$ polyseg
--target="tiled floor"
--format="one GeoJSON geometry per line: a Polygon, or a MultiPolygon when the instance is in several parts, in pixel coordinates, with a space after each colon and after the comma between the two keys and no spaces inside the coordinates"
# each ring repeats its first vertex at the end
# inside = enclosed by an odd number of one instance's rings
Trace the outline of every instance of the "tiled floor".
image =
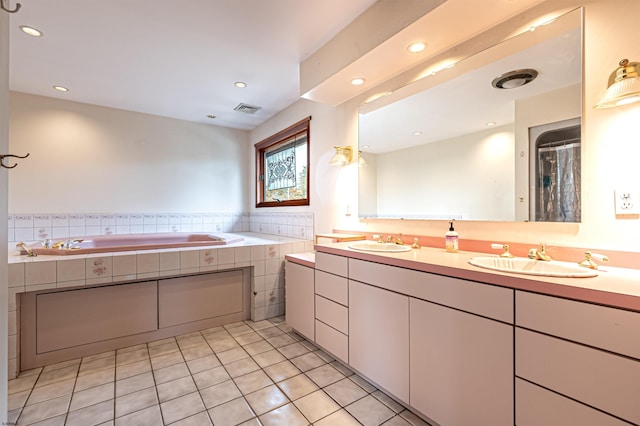
{"type": "Polygon", "coordinates": [[[390,426],[427,425],[423,421],[325,353],[293,332],[282,317],[258,322],[246,321],[78,359],[24,372],[16,379],[9,382],[9,421],[22,425],[136,425],[266,425],[290,426],[305,425],[382,425],[390,426]]]}

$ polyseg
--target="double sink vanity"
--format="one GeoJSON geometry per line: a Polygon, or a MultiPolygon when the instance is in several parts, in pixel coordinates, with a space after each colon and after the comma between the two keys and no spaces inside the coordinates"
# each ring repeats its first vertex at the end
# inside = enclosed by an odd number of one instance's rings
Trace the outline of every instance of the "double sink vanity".
{"type": "Polygon", "coordinates": [[[575,266],[575,272],[585,271],[585,277],[566,277],[509,273],[488,269],[492,259],[497,260],[497,267],[517,263],[548,265],[552,273],[570,273],[575,265],[517,258],[507,259],[469,252],[447,253],[441,249],[426,247],[397,252],[367,251],[350,248],[350,243],[316,244],[314,254],[286,255],[286,311],[288,324],[431,423],[441,425],[619,425],[640,424],[640,340],[636,337],[640,326],[640,271],[607,267],[595,272],[575,266]],[[482,263],[479,267],[468,263],[474,258],[482,263]]]}

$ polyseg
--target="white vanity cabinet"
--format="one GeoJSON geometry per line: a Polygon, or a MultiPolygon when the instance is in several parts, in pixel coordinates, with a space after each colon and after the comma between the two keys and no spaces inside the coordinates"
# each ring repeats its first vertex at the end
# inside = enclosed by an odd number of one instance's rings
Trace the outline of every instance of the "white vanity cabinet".
{"type": "Polygon", "coordinates": [[[626,424],[618,419],[623,419],[633,424],[640,424],[640,340],[637,335],[640,328],[640,313],[520,291],[516,291],[516,418],[518,426],[545,424],[617,425],[626,424]],[[569,407],[564,411],[557,410],[553,407],[569,407]]]}
{"type": "Polygon", "coordinates": [[[287,324],[309,340],[315,341],[314,288],[314,269],[310,267],[301,265],[286,259],[285,264],[285,312],[287,324]]]}
{"type": "Polygon", "coordinates": [[[341,361],[348,364],[350,359],[349,346],[349,311],[348,266],[347,258],[324,253],[316,253],[315,284],[315,323],[316,343],[328,351],[341,361]]]}
{"type": "Polygon", "coordinates": [[[367,377],[405,403],[409,403],[409,297],[373,286],[350,280],[349,285],[350,304],[349,309],[349,364],[360,373],[367,377]]]}

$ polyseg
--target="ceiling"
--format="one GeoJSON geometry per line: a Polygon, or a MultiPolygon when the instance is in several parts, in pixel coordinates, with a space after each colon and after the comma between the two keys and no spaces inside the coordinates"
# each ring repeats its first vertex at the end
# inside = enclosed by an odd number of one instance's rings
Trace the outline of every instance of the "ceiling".
{"type": "MultiPolygon", "coordinates": [[[[239,129],[250,130],[299,99],[299,64],[328,41],[371,5],[376,0],[184,0],[19,0],[22,6],[19,12],[10,16],[10,89],[16,91],[239,129]],[[19,30],[20,24],[35,27],[44,33],[43,37],[30,37],[19,30]],[[262,107],[254,115],[233,110],[241,103],[262,107]],[[63,93],[53,90],[54,85],[66,86],[70,91],[63,93]],[[241,89],[233,86],[236,81],[246,82],[248,87],[241,89]]],[[[5,1],[12,9],[17,1],[5,1]]]]}

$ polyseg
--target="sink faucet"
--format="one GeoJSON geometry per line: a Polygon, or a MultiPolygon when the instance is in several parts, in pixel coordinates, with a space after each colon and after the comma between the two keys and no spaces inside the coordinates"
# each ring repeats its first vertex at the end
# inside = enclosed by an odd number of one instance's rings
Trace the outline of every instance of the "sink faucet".
{"type": "Polygon", "coordinates": [[[73,244],[83,242],[83,239],[73,239],[75,240],[70,240],[60,241],[52,245],[51,247],[55,249],[71,249],[73,244]]]}
{"type": "Polygon", "coordinates": [[[552,260],[550,256],[546,253],[546,244],[542,243],[541,243],[539,248],[531,248],[528,253],[528,258],[533,259],[545,261],[550,261],[552,260]]]}
{"type": "Polygon", "coordinates": [[[591,252],[586,250],[585,254],[585,258],[580,262],[578,262],[579,265],[585,267],[592,269],[598,269],[598,264],[594,262],[594,259],[603,262],[607,262],[610,260],[607,256],[591,252]]]}
{"type": "Polygon", "coordinates": [[[386,242],[389,243],[394,243],[398,245],[404,245],[404,241],[402,239],[402,234],[400,233],[397,238],[395,238],[392,236],[391,235],[387,236],[386,242]]]}
{"type": "Polygon", "coordinates": [[[21,249],[21,250],[26,252],[28,257],[36,257],[37,255],[34,251],[23,242],[18,242],[16,245],[16,249],[21,249]]]}

